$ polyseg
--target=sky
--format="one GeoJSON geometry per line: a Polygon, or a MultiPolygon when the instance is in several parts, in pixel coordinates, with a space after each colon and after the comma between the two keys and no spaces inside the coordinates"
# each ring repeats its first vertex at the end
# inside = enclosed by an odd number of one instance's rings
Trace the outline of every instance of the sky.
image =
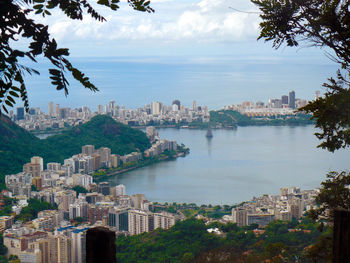
{"type": "MultiPolygon", "coordinates": [[[[282,47],[276,51],[270,42],[266,43],[262,40],[257,41],[259,34],[259,10],[248,0],[150,0],[155,13],[144,13],[133,10],[125,1],[121,1],[119,11],[112,11],[103,6],[95,5],[96,9],[106,18],[107,22],[98,22],[86,14],[83,21],[75,21],[68,18],[60,11],[56,10],[45,18],[34,16],[38,21],[49,25],[49,32],[57,40],[59,47],[69,48],[73,62],[77,61],[82,70],[88,73],[90,78],[99,85],[101,92],[91,100],[89,92],[82,89],[71,92],[67,99],[62,93],[47,92],[44,99],[38,87],[43,88],[49,85],[49,81],[44,82],[43,78],[49,77],[45,73],[39,78],[28,78],[29,95],[33,106],[47,107],[47,98],[52,97],[61,104],[71,106],[76,102],[78,106],[85,102],[105,104],[108,98],[102,94],[110,94],[106,86],[112,86],[117,82],[123,83],[123,88],[129,88],[128,85],[139,86],[150,91],[147,99],[130,99],[131,94],[125,93],[125,97],[118,98],[125,106],[134,107],[142,106],[153,100],[168,100],[164,103],[170,103],[171,98],[164,95],[167,91],[155,89],[154,85],[167,85],[166,82],[149,81],[149,78],[159,78],[158,69],[163,64],[183,65],[181,75],[173,75],[169,78],[173,83],[180,78],[188,78],[179,84],[188,86],[180,87],[194,92],[189,99],[184,91],[178,93],[168,90],[174,98],[180,98],[189,104],[203,85],[199,73],[191,79],[185,74],[186,65],[192,64],[196,71],[203,64],[202,74],[213,76],[207,82],[209,91],[209,84],[221,83],[221,97],[216,97],[215,88],[200,97],[203,103],[216,108],[250,99],[266,101],[270,97],[277,97],[293,89],[303,98],[312,99],[316,90],[322,90],[322,83],[336,72],[336,65],[325,56],[323,50],[307,47],[307,44],[297,48],[282,47]],[[129,81],[131,77],[127,73],[123,76],[117,68],[119,64],[109,64],[116,69],[108,69],[112,80],[108,83],[109,76],[99,74],[102,69],[93,67],[93,60],[99,62],[115,58],[120,63],[137,63],[144,66],[143,71],[157,63],[158,68],[135,83],[129,81]],[[221,79],[215,80],[215,75],[221,67],[226,75],[221,79]],[[239,87],[229,96],[225,96],[231,86],[239,87]],[[81,58],[91,61],[89,65],[79,62],[81,58]],[[247,89],[261,84],[263,91],[255,88],[247,89]],[[232,80],[228,79],[227,75],[232,75],[232,80]],[[105,79],[99,83],[99,77],[105,79]],[[112,79],[115,74],[118,78],[112,79]],[[280,91],[282,85],[284,90],[280,91]]],[[[117,89],[117,94],[124,93],[117,89]]],[[[175,83],[171,88],[176,89],[175,83]]],[[[168,71],[174,71],[173,67],[168,71]]]]}
{"type": "Polygon", "coordinates": [[[234,11],[230,7],[236,8],[245,11],[258,11],[254,5],[247,0],[237,0],[233,1],[221,0],[154,0],[150,2],[155,13],[146,13],[135,11],[123,1],[118,11],[114,12],[102,6],[95,7],[107,20],[106,22],[98,22],[86,15],[83,21],[75,21],[67,19],[61,12],[55,12],[53,16],[41,20],[50,25],[50,32],[62,46],[69,46],[73,56],[108,56],[113,55],[118,56],[126,54],[131,55],[206,55],[227,54],[234,43],[255,42],[259,31],[259,14],[250,14],[234,11]]]}

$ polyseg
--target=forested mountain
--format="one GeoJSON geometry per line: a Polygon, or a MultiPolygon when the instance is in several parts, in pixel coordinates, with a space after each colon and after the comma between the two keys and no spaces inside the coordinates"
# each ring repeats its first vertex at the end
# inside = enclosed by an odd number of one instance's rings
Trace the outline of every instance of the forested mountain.
{"type": "Polygon", "coordinates": [[[93,118],[88,122],[65,131],[60,134],[48,137],[47,139],[41,140],[17,125],[2,114],[0,124],[0,175],[2,179],[5,174],[20,172],[24,163],[29,162],[31,157],[35,155],[44,158],[44,162],[63,162],[64,159],[81,152],[81,146],[88,144],[95,145],[95,148],[103,147],[107,147],[111,148],[112,153],[123,155],[138,150],[143,151],[150,147],[150,142],[145,133],[141,131],[120,123],[105,115],[100,115],[93,118]]]}

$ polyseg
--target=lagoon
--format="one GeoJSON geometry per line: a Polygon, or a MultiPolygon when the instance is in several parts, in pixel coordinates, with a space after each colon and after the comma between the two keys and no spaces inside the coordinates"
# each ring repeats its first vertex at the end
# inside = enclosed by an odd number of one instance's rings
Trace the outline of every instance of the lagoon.
{"type": "Polygon", "coordinates": [[[326,177],[327,172],[334,170],[344,170],[349,169],[350,157],[350,149],[343,149],[333,153],[315,147],[320,143],[313,134],[316,129],[312,126],[271,126],[257,127],[252,126],[248,127],[239,127],[235,130],[213,130],[214,137],[210,140],[205,137],[206,130],[177,129],[171,128],[158,130],[161,138],[175,140],[179,143],[183,143],[190,148],[190,154],[185,157],[148,166],[119,175],[109,179],[112,185],[124,184],[127,190],[127,194],[144,193],[150,201],[165,202],[174,202],[204,204],[233,204],[243,201],[249,200],[254,196],[265,194],[278,194],[281,187],[297,186],[303,189],[317,188],[326,177]]]}

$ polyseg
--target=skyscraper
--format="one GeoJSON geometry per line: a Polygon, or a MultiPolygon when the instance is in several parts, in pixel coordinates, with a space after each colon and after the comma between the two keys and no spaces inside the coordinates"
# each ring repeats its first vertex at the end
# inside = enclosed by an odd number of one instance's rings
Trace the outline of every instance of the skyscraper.
{"type": "Polygon", "coordinates": [[[59,113],[60,109],[59,104],[56,104],[56,116],[59,116],[59,113]]]}
{"type": "Polygon", "coordinates": [[[162,103],[160,102],[152,102],[151,105],[151,113],[154,115],[159,115],[161,112],[162,107],[162,103]]]}
{"type": "Polygon", "coordinates": [[[291,91],[290,93],[289,91],[289,106],[291,109],[295,109],[295,91],[291,91]]]}
{"type": "Polygon", "coordinates": [[[109,113],[112,113],[113,114],[114,109],[115,105],[115,101],[110,101],[109,104],[109,113]]]}
{"type": "Polygon", "coordinates": [[[54,104],[55,103],[51,102],[49,104],[49,114],[51,117],[54,116],[54,104]]]}
{"type": "Polygon", "coordinates": [[[129,210],[128,213],[128,230],[131,235],[135,235],[140,234],[144,232],[149,232],[149,215],[147,212],[139,210],[129,210]]]}
{"type": "Polygon", "coordinates": [[[31,158],[31,164],[39,164],[40,166],[41,171],[43,171],[43,158],[42,158],[38,156],[35,156],[31,158]]]}
{"type": "Polygon", "coordinates": [[[98,105],[98,112],[99,114],[103,114],[104,112],[103,113],[104,109],[103,105],[98,105]]]}
{"type": "Polygon", "coordinates": [[[179,110],[181,105],[179,100],[174,100],[172,103],[173,106],[174,104],[178,106],[178,108],[179,110]]]}
{"type": "Polygon", "coordinates": [[[94,145],[84,145],[86,146],[82,146],[82,154],[88,155],[91,156],[95,151],[94,145]]]}
{"type": "Polygon", "coordinates": [[[196,101],[193,101],[192,106],[192,108],[195,112],[197,109],[197,105],[196,101]]]}
{"type": "Polygon", "coordinates": [[[24,107],[18,107],[17,110],[17,120],[23,120],[24,118],[24,107]]]}
{"type": "Polygon", "coordinates": [[[282,102],[282,106],[283,104],[288,105],[289,103],[288,96],[287,95],[283,95],[281,98],[282,102]]]}

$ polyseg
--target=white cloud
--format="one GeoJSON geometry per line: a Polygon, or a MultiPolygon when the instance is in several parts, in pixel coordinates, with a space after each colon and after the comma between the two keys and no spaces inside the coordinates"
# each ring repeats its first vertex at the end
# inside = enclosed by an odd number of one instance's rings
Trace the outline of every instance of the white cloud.
{"type": "MultiPolygon", "coordinates": [[[[107,22],[101,23],[87,16],[81,21],[72,21],[67,18],[63,20],[61,14],[59,20],[50,21],[51,26],[50,31],[56,38],[64,41],[87,40],[91,41],[108,40],[142,40],[162,42],[166,43],[174,41],[188,40],[202,42],[211,42],[240,41],[249,38],[256,38],[258,31],[258,27],[259,19],[257,15],[238,12],[228,8],[235,3],[237,8],[249,11],[255,10],[249,0],[208,0],[194,1],[164,0],[153,0],[151,5],[157,11],[153,14],[148,14],[132,11],[123,4],[121,5],[121,9],[116,12],[107,12],[107,22]]],[[[103,14],[105,10],[99,8],[103,14]]]]}

